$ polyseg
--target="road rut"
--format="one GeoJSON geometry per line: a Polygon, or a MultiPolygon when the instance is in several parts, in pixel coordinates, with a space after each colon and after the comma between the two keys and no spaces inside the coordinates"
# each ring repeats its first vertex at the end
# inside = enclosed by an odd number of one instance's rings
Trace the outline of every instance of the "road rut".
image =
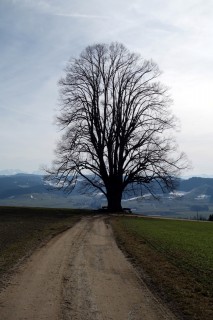
{"type": "Polygon", "coordinates": [[[0,294],[0,319],[9,320],[45,320],[97,320],[175,320],[175,316],[158,300],[154,297],[145,284],[137,275],[130,263],[116,245],[111,228],[104,217],[85,217],[72,228],[54,238],[46,245],[33,254],[27,263],[23,265],[10,281],[9,285],[0,294]]]}

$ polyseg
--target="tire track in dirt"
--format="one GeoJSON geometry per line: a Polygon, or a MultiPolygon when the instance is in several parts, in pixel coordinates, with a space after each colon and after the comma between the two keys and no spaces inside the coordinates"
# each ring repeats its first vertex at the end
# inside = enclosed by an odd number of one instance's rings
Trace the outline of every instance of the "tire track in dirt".
{"type": "Polygon", "coordinates": [[[84,218],[72,228],[51,240],[47,245],[33,254],[30,259],[13,278],[7,288],[0,293],[0,319],[7,320],[15,320],[34,319],[41,320],[45,319],[52,320],[106,320],[110,319],[117,320],[175,320],[173,314],[159,301],[155,298],[143,282],[137,276],[134,269],[117,246],[113,237],[111,228],[105,221],[104,217],[97,216],[84,218]]]}

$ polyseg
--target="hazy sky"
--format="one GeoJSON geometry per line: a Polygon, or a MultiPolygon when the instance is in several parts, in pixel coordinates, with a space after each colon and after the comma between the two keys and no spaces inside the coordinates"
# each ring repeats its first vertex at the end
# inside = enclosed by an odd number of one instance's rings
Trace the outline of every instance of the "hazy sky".
{"type": "Polygon", "coordinates": [[[122,43],[132,51],[138,52],[146,59],[153,59],[163,72],[160,81],[170,87],[170,93],[174,101],[173,106],[173,112],[180,119],[181,127],[177,137],[180,149],[185,152],[192,163],[193,169],[185,174],[190,175],[213,175],[213,54],[213,0],[131,0],[29,0],[0,0],[0,146],[1,150],[0,163],[0,170],[17,168],[26,171],[33,171],[44,165],[49,165],[54,158],[53,153],[55,143],[60,136],[53,123],[57,108],[58,98],[58,91],[57,82],[63,74],[63,69],[70,57],[77,57],[86,46],[95,43],[117,41],[122,43]]]}

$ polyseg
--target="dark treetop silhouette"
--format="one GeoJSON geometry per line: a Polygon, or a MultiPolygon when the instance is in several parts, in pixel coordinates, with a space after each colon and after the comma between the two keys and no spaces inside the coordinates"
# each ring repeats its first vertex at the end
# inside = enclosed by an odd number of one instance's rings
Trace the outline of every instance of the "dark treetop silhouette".
{"type": "Polygon", "coordinates": [[[169,109],[171,102],[166,88],[156,81],[160,73],[157,65],[151,61],[143,60],[139,55],[132,53],[121,44],[117,43],[108,44],[97,44],[86,48],[81,54],[79,58],[70,60],[65,70],[66,74],[59,82],[61,107],[60,114],[57,118],[58,125],[63,129],[64,133],[56,149],[56,159],[53,163],[52,169],[48,170],[47,179],[52,180],[59,187],[69,192],[73,189],[79,176],[106,196],[108,203],[108,211],[113,212],[122,211],[121,203],[122,193],[126,190],[135,186],[145,186],[149,189],[152,182],[157,182],[164,189],[172,189],[174,185],[174,179],[178,174],[180,170],[186,167],[186,162],[184,154],[176,152],[176,145],[171,136],[171,131],[175,126],[175,120],[169,109]]]}

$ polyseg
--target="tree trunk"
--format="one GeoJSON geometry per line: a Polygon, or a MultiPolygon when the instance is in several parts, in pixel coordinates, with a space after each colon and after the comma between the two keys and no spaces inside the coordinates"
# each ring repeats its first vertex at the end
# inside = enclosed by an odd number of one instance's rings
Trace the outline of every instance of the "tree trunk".
{"type": "Polygon", "coordinates": [[[108,207],[108,211],[111,212],[122,212],[121,200],[122,198],[122,192],[120,187],[116,187],[116,185],[112,185],[114,186],[109,187],[107,193],[108,207]]]}

